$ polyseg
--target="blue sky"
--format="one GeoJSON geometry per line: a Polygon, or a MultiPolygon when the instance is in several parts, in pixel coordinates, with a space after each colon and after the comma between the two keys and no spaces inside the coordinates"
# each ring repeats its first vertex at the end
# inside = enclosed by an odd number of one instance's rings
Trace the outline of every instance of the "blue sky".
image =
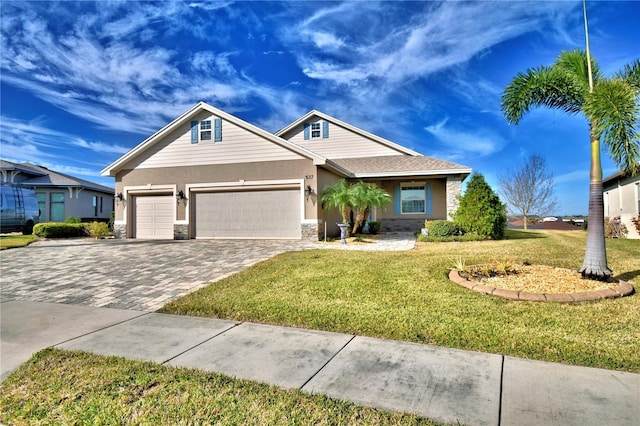
{"type": "MultiPolygon", "coordinates": [[[[584,47],[582,1],[463,1],[241,2],[93,2],[1,1],[0,124],[1,157],[8,161],[33,163],[111,187],[114,179],[100,177],[101,169],[201,100],[270,131],[277,131],[313,108],[425,154],[464,164],[483,174],[496,190],[499,171],[520,166],[530,154],[541,154],[554,174],[560,215],[586,214],[588,208],[589,162],[588,128],[584,118],[550,110],[534,109],[518,126],[508,125],[500,112],[500,93],[516,74],[528,68],[551,64],[561,51],[584,47]]],[[[640,1],[587,1],[592,53],[608,77],[640,55],[640,1]]],[[[605,176],[617,171],[613,162],[605,155],[602,169],[605,176]]]]}

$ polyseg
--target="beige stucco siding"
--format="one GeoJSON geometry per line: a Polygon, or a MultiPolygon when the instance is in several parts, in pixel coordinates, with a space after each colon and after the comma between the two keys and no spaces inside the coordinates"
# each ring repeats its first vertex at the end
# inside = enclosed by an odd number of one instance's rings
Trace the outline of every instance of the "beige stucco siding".
{"type": "MultiPolygon", "coordinates": [[[[122,167],[129,169],[137,168],[141,169],[237,163],[262,162],[266,160],[276,161],[295,160],[304,158],[298,154],[263,138],[226,120],[222,120],[222,140],[218,142],[208,141],[191,142],[191,124],[187,122],[148,149],[144,154],[138,156],[122,167]]],[[[215,116],[206,112],[197,116],[192,120],[212,120],[212,127],[215,116]]]]}
{"type": "Polygon", "coordinates": [[[344,128],[333,123],[328,123],[329,134],[329,138],[311,138],[308,140],[304,140],[304,124],[295,127],[282,136],[294,143],[310,150],[320,155],[331,159],[396,155],[401,155],[402,153],[390,147],[344,128]]]}
{"type": "MultiPolygon", "coordinates": [[[[161,186],[175,186],[175,191],[186,190],[186,185],[205,184],[228,183],[238,184],[242,181],[251,182],[260,181],[299,180],[304,181],[304,186],[310,185],[317,195],[317,177],[316,168],[310,159],[270,162],[261,162],[211,165],[197,165],[186,167],[143,168],[132,170],[123,170],[116,175],[116,193],[122,192],[126,194],[126,188],[135,188],[161,186]]],[[[317,219],[317,211],[313,196],[305,201],[305,219],[317,219]]],[[[180,204],[177,208],[177,220],[185,220],[185,204],[180,204]]],[[[122,220],[124,206],[121,202],[116,208],[116,220],[122,220]]]]}

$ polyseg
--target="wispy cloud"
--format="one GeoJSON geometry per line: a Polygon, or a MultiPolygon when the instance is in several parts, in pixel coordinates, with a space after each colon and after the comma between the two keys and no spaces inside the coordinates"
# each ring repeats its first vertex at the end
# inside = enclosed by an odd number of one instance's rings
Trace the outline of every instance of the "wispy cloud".
{"type": "Polygon", "coordinates": [[[507,143],[504,139],[493,131],[487,129],[477,128],[473,130],[467,130],[448,125],[448,118],[424,129],[437,140],[444,147],[438,154],[438,156],[455,160],[463,158],[469,158],[470,155],[477,157],[486,157],[500,150],[507,143]]]}

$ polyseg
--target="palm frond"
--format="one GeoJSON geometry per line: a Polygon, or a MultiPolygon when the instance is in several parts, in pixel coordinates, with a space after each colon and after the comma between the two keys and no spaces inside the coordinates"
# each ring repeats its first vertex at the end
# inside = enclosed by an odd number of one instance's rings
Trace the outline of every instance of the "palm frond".
{"type": "Polygon", "coordinates": [[[640,92],[640,59],[636,59],[636,60],[624,66],[622,70],[616,74],[616,77],[620,78],[628,82],[638,92],[640,92]]]}
{"type": "MultiPolygon", "coordinates": [[[[564,51],[559,55],[553,67],[564,71],[574,79],[575,84],[583,86],[583,90],[588,90],[589,86],[589,81],[587,60],[587,56],[585,51],[580,50],[564,51]]],[[[603,77],[597,62],[594,58],[591,58],[592,71],[594,82],[595,84],[603,77]]]]}
{"type": "Polygon", "coordinates": [[[575,78],[561,68],[543,66],[542,67],[530,69],[523,73],[519,73],[505,89],[501,99],[501,109],[509,123],[518,124],[523,115],[529,111],[532,107],[541,106],[562,110],[569,113],[576,113],[581,111],[585,89],[575,78]]]}
{"type": "Polygon", "coordinates": [[[602,140],[609,150],[611,158],[615,161],[619,168],[625,172],[632,174],[636,171],[640,160],[640,100],[637,95],[637,90],[627,81],[620,78],[613,78],[601,81],[594,87],[594,92],[587,95],[583,110],[590,122],[601,132],[602,140]]]}

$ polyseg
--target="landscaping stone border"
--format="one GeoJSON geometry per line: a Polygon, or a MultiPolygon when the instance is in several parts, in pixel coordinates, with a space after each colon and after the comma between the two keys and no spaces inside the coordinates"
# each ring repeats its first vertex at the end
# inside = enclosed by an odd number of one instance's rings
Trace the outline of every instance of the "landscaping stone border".
{"type": "Polygon", "coordinates": [[[586,292],[568,293],[533,293],[506,289],[496,288],[473,281],[468,280],[460,276],[457,270],[452,269],[449,274],[449,279],[454,282],[468,289],[482,293],[510,300],[520,301],[543,302],[571,303],[576,302],[592,301],[622,297],[632,295],[635,291],[634,286],[628,282],[620,280],[617,286],[612,288],[586,292]]]}

